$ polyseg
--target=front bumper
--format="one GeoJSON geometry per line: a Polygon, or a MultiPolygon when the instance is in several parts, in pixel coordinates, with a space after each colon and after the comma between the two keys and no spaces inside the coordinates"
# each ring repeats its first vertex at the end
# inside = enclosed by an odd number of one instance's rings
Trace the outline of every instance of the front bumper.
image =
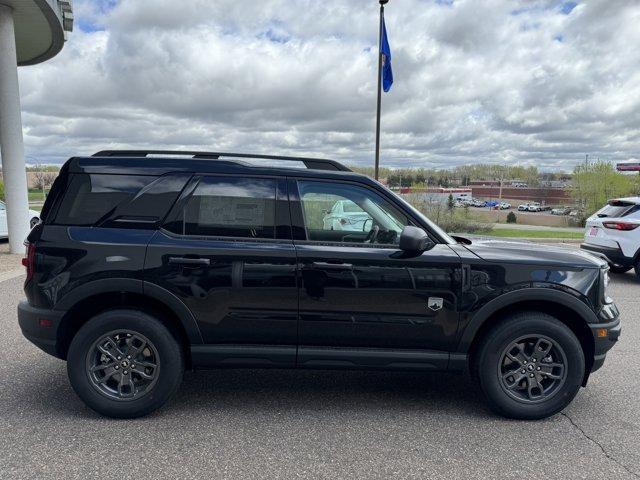
{"type": "Polygon", "coordinates": [[[58,347],[58,329],[62,319],[64,312],[60,312],[32,307],[27,301],[21,301],[18,306],[18,322],[24,336],[35,345],[47,353],[56,357],[61,358],[61,353],[58,347]]]}
{"type": "Polygon", "coordinates": [[[581,243],[580,248],[589,252],[604,255],[609,263],[617,266],[630,267],[634,265],[634,258],[625,256],[620,247],[608,247],[585,243],[581,243]]]}
{"type": "Polygon", "coordinates": [[[607,315],[614,318],[607,323],[591,324],[590,327],[594,340],[594,360],[591,372],[598,370],[603,365],[608,351],[613,347],[620,337],[621,329],[621,325],[617,308],[613,303],[604,306],[608,310],[607,315]]]}

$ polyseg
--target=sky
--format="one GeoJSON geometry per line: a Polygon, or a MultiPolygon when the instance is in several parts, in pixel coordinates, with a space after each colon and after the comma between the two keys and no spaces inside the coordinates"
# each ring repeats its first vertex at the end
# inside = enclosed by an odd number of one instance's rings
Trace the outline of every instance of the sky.
{"type": "MultiPolygon", "coordinates": [[[[110,148],[188,149],[329,157],[351,165],[373,165],[377,69],[378,3],[373,0],[74,0],[75,27],[61,53],[49,62],[19,69],[27,163],[60,163],[68,158],[110,148]]],[[[640,2],[634,0],[537,1],[495,0],[390,0],[386,9],[386,23],[392,55],[394,85],[382,100],[381,166],[449,168],[464,164],[485,163],[532,165],[547,171],[569,171],[586,156],[614,162],[640,157],[640,2]]]]}

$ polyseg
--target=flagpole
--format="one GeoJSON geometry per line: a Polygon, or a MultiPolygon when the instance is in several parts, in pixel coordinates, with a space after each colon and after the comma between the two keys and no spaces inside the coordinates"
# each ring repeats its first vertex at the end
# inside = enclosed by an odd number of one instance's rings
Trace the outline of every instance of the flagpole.
{"type": "Polygon", "coordinates": [[[375,161],[374,176],[375,180],[379,180],[379,167],[380,145],[380,133],[381,111],[382,76],[382,40],[384,11],[384,5],[390,0],[379,0],[380,7],[379,22],[378,66],[377,98],[376,136],[375,153],[375,161]]]}

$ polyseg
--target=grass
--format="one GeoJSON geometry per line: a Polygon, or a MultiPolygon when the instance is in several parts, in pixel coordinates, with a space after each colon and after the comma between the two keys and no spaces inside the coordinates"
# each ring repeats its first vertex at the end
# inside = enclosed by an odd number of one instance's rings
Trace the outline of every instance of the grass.
{"type": "Polygon", "coordinates": [[[28,192],[28,196],[29,202],[40,201],[44,201],[45,198],[43,194],[42,190],[34,189],[30,189],[28,192]]]}
{"type": "Polygon", "coordinates": [[[582,232],[569,231],[541,230],[525,230],[501,228],[502,229],[495,229],[488,235],[496,237],[525,238],[563,239],[574,240],[582,239],[584,235],[582,232]]]}

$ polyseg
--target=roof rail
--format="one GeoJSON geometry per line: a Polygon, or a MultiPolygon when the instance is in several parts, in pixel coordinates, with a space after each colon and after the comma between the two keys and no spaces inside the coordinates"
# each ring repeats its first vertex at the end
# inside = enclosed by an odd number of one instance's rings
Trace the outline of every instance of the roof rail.
{"type": "MultiPolygon", "coordinates": [[[[146,157],[150,155],[182,155],[197,159],[204,159],[217,160],[222,158],[253,159],[282,160],[303,163],[307,169],[345,171],[351,171],[349,168],[336,161],[328,159],[297,157],[234,153],[172,150],[104,150],[96,153],[91,156],[96,157],[146,157]]],[[[256,166],[243,162],[237,162],[249,166],[256,166]]]]}

